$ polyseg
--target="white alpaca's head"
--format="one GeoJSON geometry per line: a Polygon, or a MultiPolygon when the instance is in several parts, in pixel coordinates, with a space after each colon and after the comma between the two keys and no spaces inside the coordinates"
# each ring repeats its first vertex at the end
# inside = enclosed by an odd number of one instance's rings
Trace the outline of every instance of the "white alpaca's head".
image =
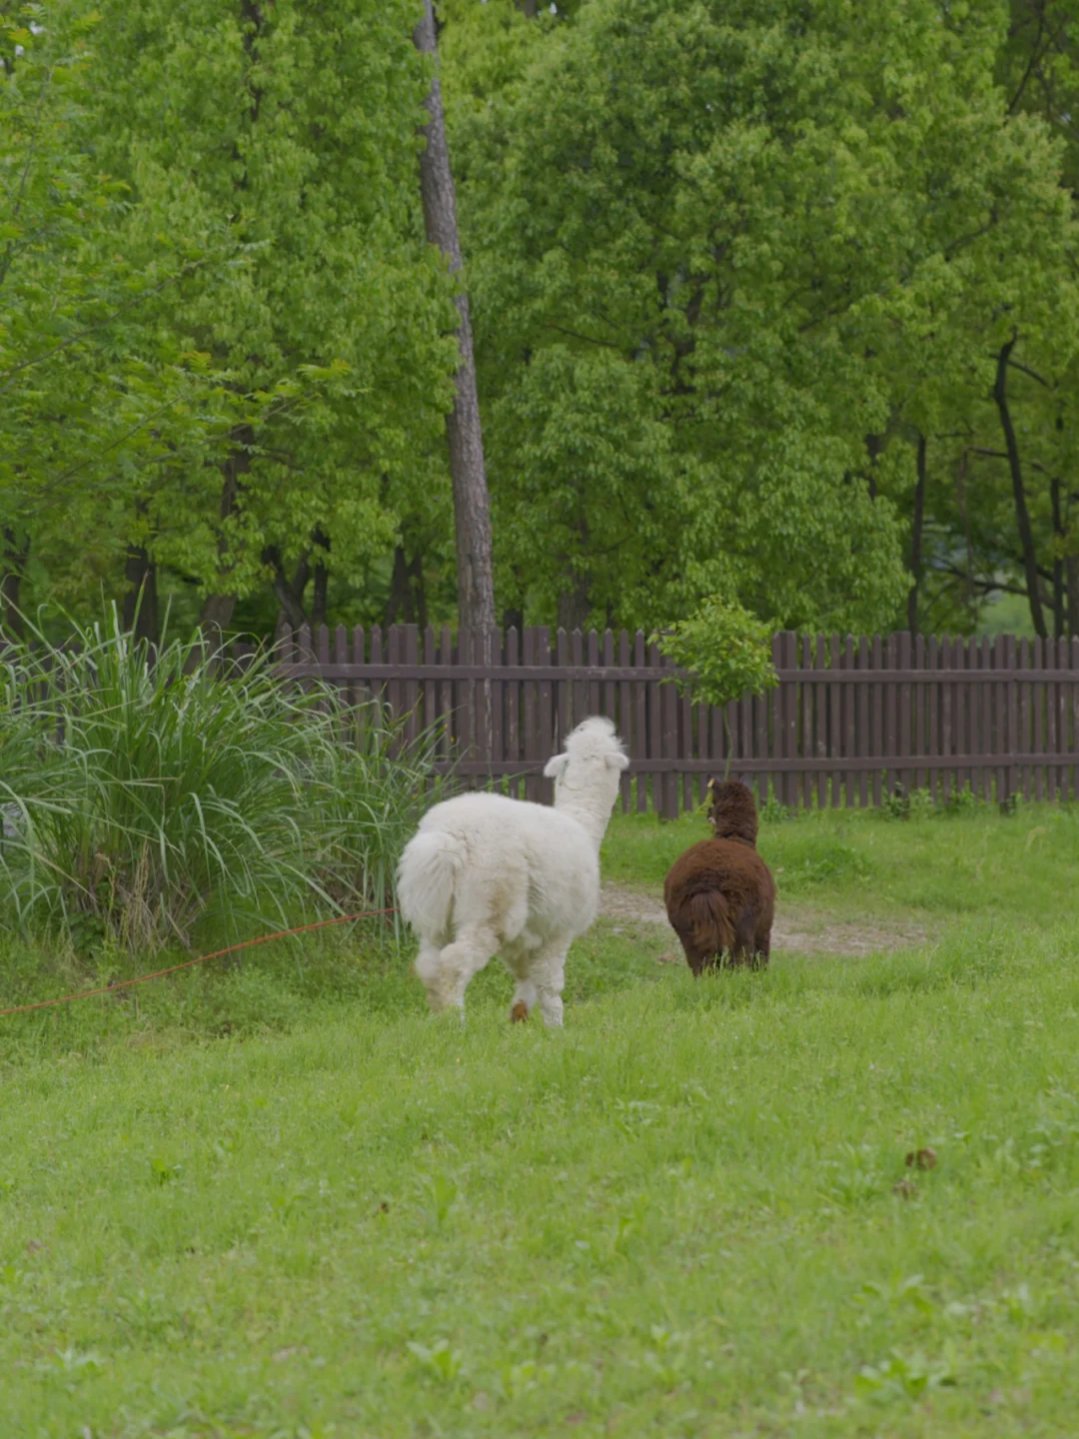
{"type": "Polygon", "coordinates": [[[555,781],[554,807],[572,813],[588,830],[599,845],[618,794],[621,775],[630,763],[611,720],[595,715],[586,719],[573,730],[567,739],[565,751],[552,757],[545,766],[544,774],[555,781]]]}

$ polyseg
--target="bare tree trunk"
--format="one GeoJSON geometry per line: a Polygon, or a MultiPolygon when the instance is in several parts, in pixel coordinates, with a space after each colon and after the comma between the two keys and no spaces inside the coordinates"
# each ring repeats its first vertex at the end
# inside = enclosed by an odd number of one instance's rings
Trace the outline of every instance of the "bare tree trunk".
{"type": "Polygon", "coordinates": [[[262,553],[263,562],[271,567],[273,574],[271,583],[274,593],[290,627],[296,631],[309,622],[303,603],[305,591],[309,576],[309,567],[306,556],[300,561],[293,581],[289,582],[278,546],[266,546],[262,553]]]}
{"type": "Polygon", "coordinates": [[[1034,537],[1026,497],[1017,439],[1007,400],[1007,372],[1010,355],[1018,337],[1014,336],[999,351],[993,395],[1001,421],[1012,482],[1013,496],[1031,617],[1037,636],[1047,638],[1047,631],[1041,602],[1034,537]]]}
{"type": "Polygon", "coordinates": [[[877,467],[877,461],[885,449],[886,438],[885,434],[870,433],[865,436],[865,442],[869,463],[867,479],[867,486],[870,499],[874,501],[878,498],[877,467]]]}
{"type": "Polygon", "coordinates": [[[923,575],[922,548],[925,498],[927,475],[927,441],[923,433],[918,435],[916,469],[917,475],[915,488],[909,565],[912,581],[908,594],[907,610],[909,631],[913,635],[918,634],[918,607],[920,587],[923,575]]]}
{"type": "MultiPolygon", "coordinates": [[[[240,497],[242,477],[250,470],[251,461],[250,448],[255,438],[249,426],[235,428],[231,436],[233,448],[223,466],[222,494],[219,513],[223,525],[237,509],[240,497]]],[[[220,643],[222,632],[230,623],[237,601],[236,595],[227,591],[209,593],[204,600],[199,619],[199,627],[215,645],[220,643]]],[[[227,572],[228,540],[223,532],[219,538],[217,548],[222,571],[227,572]]]]}
{"type": "Polygon", "coordinates": [[[557,623],[559,627],[568,631],[585,628],[591,609],[586,578],[577,576],[569,587],[564,587],[559,594],[556,610],[557,623]]]}
{"type": "Polygon", "coordinates": [[[1067,634],[1071,636],[1079,635],[1079,556],[1070,554],[1066,557],[1067,589],[1067,634]]]}
{"type": "MultiPolygon", "coordinates": [[[[1062,550],[1055,545],[1052,570],[1052,599],[1054,618],[1054,636],[1059,639],[1065,632],[1067,603],[1065,589],[1065,574],[1062,550]]],[[[1064,541],[1065,531],[1062,515],[1062,504],[1061,481],[1055,477],[1051,479],[1050,491],[1054,541],[1064,541]]]]}
{"type": "Polygon", "coordinates": [[[28,558],[28,542],[20,545],[14,530],[5,526],[2,532],[2,551],[0,555],[0,631],[15,637],[22,636],[23,628],[20,593],[24,567],[28,558]]]}
{"type": "MultiPolygon", "coordinates": [[[[313,575],[312,625],[326,625],[328,610],[328,588],[329,570],[321,557],[316,557],[313,575]]],[[[316,527],[313,536],[314,543],[318,546],[322,554],[327,554],[330,550],[330,539],[320,527],[316,527]]]]}
{"type": "MultiPolygon", "coordinates": [[[[446,420],[455,514],[459,627],[484,634],[495,627],[490,518],[468,297],[463,288],[457,292],[459,360],[454,408],[446,420]]],[[[462,266],[456,214],[455,192],[450,163],[438,69],[436,36],[432,0],[424,0],[424,14],[414,32],[415,47],[432,58],[432,86],[425,102],[430,121],[422,128],[427,143],[420,159],[421,192],[427,238],[447,257],[451,273],[457,274],[462,266]]]]}
{"type": "Polygon", "coordinates": [[[157,642],[159,631],[159,614],[156,565],[143,545],[129,545],[125,560],[125,578],[126,586],[122,609],[122,620],[125,630],[133,633],[135,638],[148,640],[152,644],[157,642]]]}

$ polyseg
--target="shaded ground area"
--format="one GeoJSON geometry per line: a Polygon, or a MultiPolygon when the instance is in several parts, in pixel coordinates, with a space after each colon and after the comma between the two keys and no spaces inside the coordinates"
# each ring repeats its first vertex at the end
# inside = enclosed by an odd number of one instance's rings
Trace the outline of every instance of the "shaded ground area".
{"type": "MultiPolygon", "coordinates": [[[[793,903],[780,902],[773,931],[773,954],[786,952],[839,954],[856,956],[923,944],[927,937],[926,929],[908,918],[894,921],[845,920],[793,903]]],[[[608,883],[602,887],[600,914],[614,923],[652,924],[662,927],[664,951],[657,959],[682,964],[683,957],[669,925],[661,899],[646,892],[608,883]]]]}

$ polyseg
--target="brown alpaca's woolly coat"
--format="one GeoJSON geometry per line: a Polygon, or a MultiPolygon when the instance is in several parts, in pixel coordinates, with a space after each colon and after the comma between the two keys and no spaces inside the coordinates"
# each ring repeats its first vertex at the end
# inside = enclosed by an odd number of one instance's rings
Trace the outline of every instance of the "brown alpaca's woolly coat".
{"type": "Polygon", "coordinates": [[[755,850],[758,822],[753,794],[742,781],[711,781],[712,799],[709,816],[715,837],[694,845],[680,856],[668,873],[664,887],[668,917],[681,942],[689,964],[695,975],[724,961],[734,965],[764,966],[768,962],[776,890],[770,870],[755,850]]]}

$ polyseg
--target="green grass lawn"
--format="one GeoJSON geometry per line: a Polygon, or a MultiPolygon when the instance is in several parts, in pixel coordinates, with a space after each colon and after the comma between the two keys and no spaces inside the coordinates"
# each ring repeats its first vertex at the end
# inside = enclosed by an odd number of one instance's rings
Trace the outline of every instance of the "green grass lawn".
{"type": "MultiPolygon", "coordinates": [[[[245,962],[54,1013],[0,1021],[0,1436],[59,1439],[530,1435],[785,1436],[1073,1436],[1079,1429],[1074,1337],[1079,1309],[1079,815],[1031,807],[1008,819],[989,814],[889,822],[871,815],[812,816],[763,826],[760,848],[778,873],[782,905],[843,922],[917,920],[924,945],[862,957],[777,951],[769,971],[693,982],[685,967],[655,962],[673,937],[653,925],[602,921],[570,953],[564,1033],[505,1023],[510,981],[493,967],[470,988],[468,1024],[428,1017],[404,956],[382,941],[332,938],[257,950],[245,962]]],[[[654,894],[672,857],[703,832],[702,822],[615,818],[605,849],[606,878],[654,894]]],[[[25,994],[72,978],[54,956],[31,981],[31,957],[9,950],[0,968],[25,994]]]]}

